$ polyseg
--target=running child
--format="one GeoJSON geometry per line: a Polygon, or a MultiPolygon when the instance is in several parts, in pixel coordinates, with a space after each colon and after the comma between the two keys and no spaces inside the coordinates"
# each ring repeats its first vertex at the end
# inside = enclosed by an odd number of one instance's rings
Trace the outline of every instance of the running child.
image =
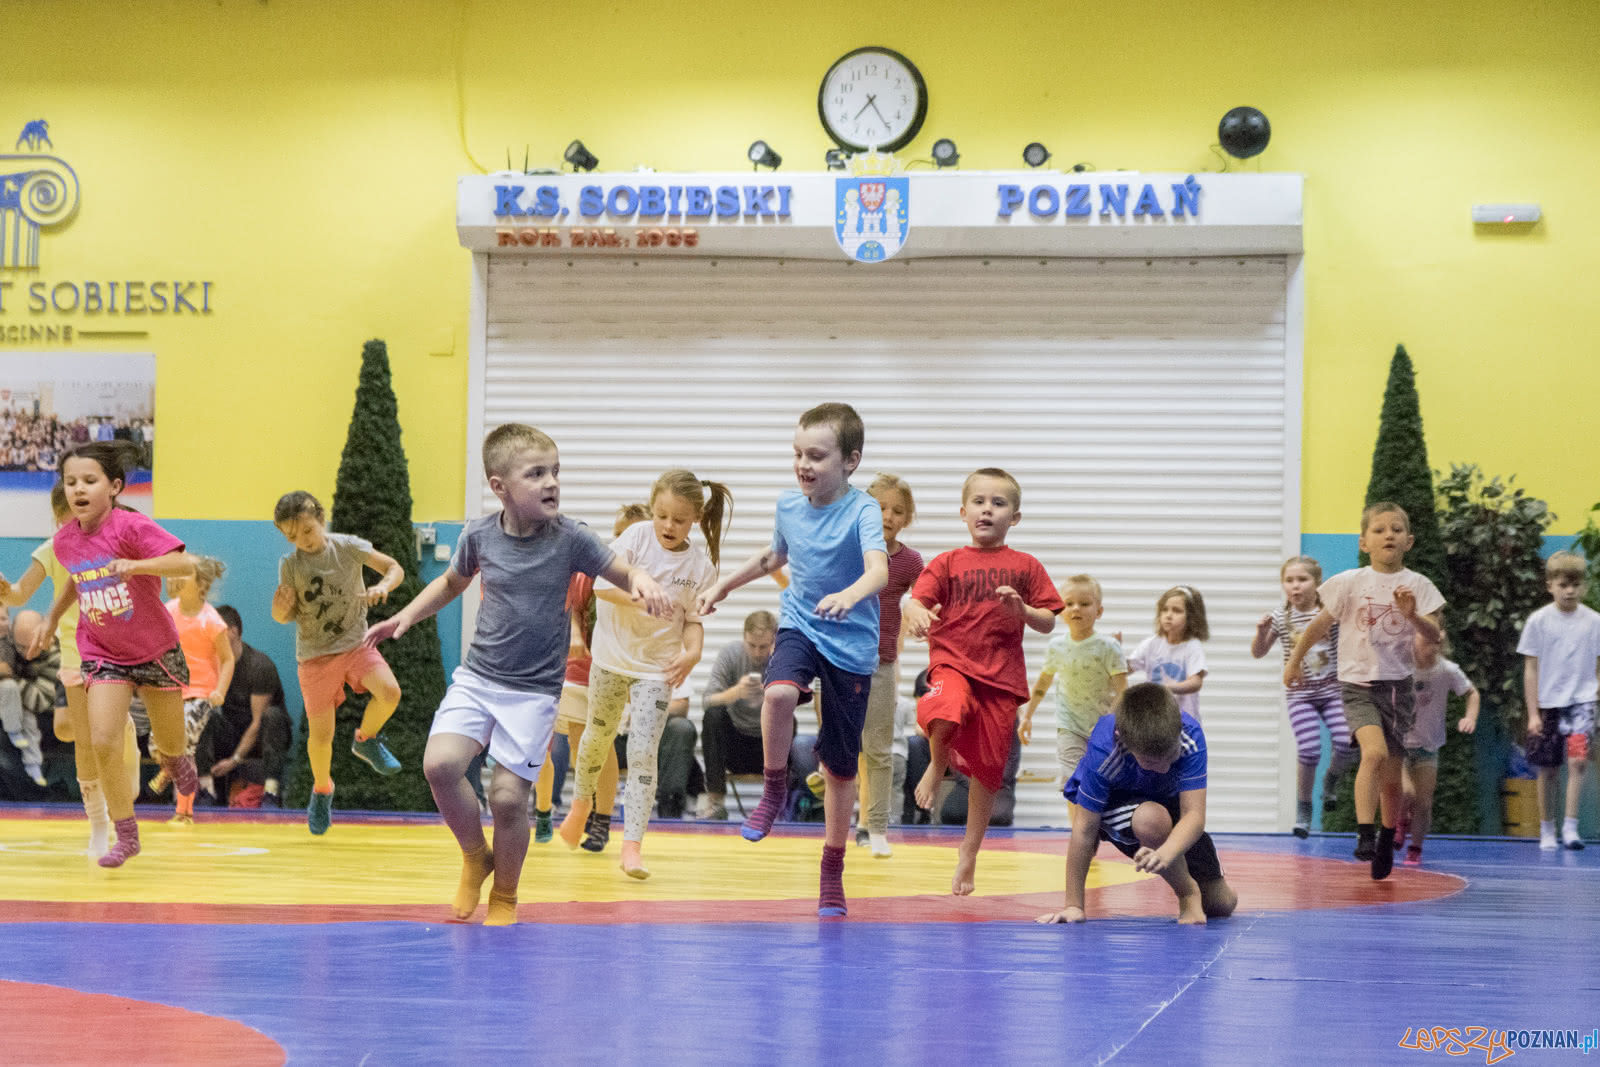
{"type": "Polygon", "coordinates": [[[308,492],[296,491],[281,496],[274,510],[274,523],[294,549],[280,560],[278,585],[272,604],[272,617],[279,623],[295,622],[298,675],[306,712],[307,754],[314,778],[307,813],[308,828],[313,835],[324,835],[330,826],[334,786],[331,769],[336,710],[345,698],[345,688],[370,695],[350,751],[384,776],[396,774],[402,767],[378,735],[395,710],[403,694],[390,668],[370,643],[366,643],[368,606],[382,602],[405,579],[401,564],[359,536],[326,531],[322,504],[308,492]],[[364,571],[367,567],[383,575],[377,583],[367,587],[364,571]]]}
{"type": "Polygon", "coordinates": [[[485,925],[515,924],[518,885],[529,842],[529,793],[548,751],[561,690],[570,633],[566,594],[574,574],[601,575],[639,600],[654,614],[666,616],[673,604],[646,571],[622,563],[586,526],[560,514],[559,454],[554,442],[540,430],[521,424],[506,424],[489,433],[483,445],[483,466],[502,511],[472,520],[462,531],[449,567],[396,615],[369,629],[366,647],[398,637],[460,596],[477,576],[482,576],[482,599],[471,644],[432,722],[423,768],[440,813],[463,851],[463,869],[451,910],[456,921],[470,920],[478,905],[484,882],[494,875],[485,925]],[[488,799],[495,830],[493,851],[485,839],[476,796],[465,775],[468,766],[485,748],[496,763],[488,799]]]}
{"type": "Polygon", "coordinates": [[[1294,688],[1305,679],[1303,662],[1338,622],[1337,667],[1346,719],[1360,752],[1354,797],[1358,826],[1355,858],[1370,861],[1372,879],[1385,879],[1392,870],[1395,835],[1400,810],[1404,740],[1415,718],[1413,681],[1415,638],[1437,644],[1442,636],[1440,619],[1445,600],[1429,578],[1405,568],[1403,558],[1414,542],[1405,510],[1393,502],[1378,502],[1363,510],[1359,546],[1371,558],[1371,565],[1334,575],[1318,589],[1323,608],[1303,630],[1284,668],[1284,686],[1294,688]],[[1381,796],[1381,832],[1373,825],[1379,814],[1381,796]]]}
{"type": "Polygon", "coordinates": [[[1060,589],[1064,606],[1060,616],[1067,624],[1068,634],[1052,637],[1047,647],[1045,662],[1018,725],[1018,736],[1025,745],[1031,741],[1033,715],[1053,683],[1056,699],[1056,745],[1061,784],[1065,784],[1084,755],[1092,728],[1127,688],[1127,664],[1121,645],[1115,638],[1098,634],[1093,626],[1103,613],[1101,584],[1086,573],[1067,578],[1060,589]]]}
{"type": "Polygon", "coordinates": [[[673,689],[682,684],[703,653],[704,632],[696,611],[696,600],[713,585],[732,496],[724,484],[701,480],[687,470],[668,470],[654,482],[649,496],[650,522],[633,525],[616,538],[610,547],[621,565],[639,568],[651,576],[673,601],[672,613],[659,619],[646,614],[630,600],[618,604],[615,590],[597,589],[597,618],[593,635],[587,723],[574,760],[576,779],[573,803],[558,832],[569,847],[576,848],[596,800],[596,785],[609,755],[615,759],[615,740],[625,711],[628,718],[627,761],[629,772],[624,802],[624,832],[620,867],[630,878],[645,879],[651,874],[641,861],[642,840],[654,801],[658,753],[673,689]],[[706,547],[694,543],[690,536],[695,525],[700,525],[706,547]]]}
{"type": "Polygon", "coordinates": [[[873,674],[862,738],[861,770],[866,780],[866,797],[862,799],[863,812],[858,824],[863,824],[872,856],[887,859],[892,853],[887,837],[894,772],[893,752],[897,739],[895,724],[898,696],[898,659],[901,643],[901,600],[923,572],[924,560],[916,550],[898,541],[898,534],[915,520],[915,504],[911,489],[904,479],[892,474],[878,474],[867,490],[880,507],[887,556],[888,584],[879,594],[880,630],[877,667],[873,674]]]}
{"type": "Polygon", "coordinates": [[[123,756],[130,706],[135,690],[148,711],[152,747],[181,796],[193,797],[199,784],[193,760],[185,754],[182,689],[190,679],[176,628],[161,601],[161,579],[191,574],[194,563],[181,542],[146,516],[117,504],[133,449],[123,442],[94,442],[70,449],[61,460],[62,485],[74,520],[60,526],[53,539],[54,555],[66,572],[49,613],[28,654],[31,659],[46,649],[67,611],[76,603],[80,613],[77,637],[86,689],[87,731],[77,734],[79,746],[87,739],[93,746],[115,840],[98,862],[103,867],[118,867],[141,850],[133,806],[137,783],[129,780],[123,756]]]}
{"type": "Polygon", "coordinates": [[[1207,751],[1200,721],[1180,712],[1174,693],[1159,684],[1144,683],[1128,687],[1112,712],[1096,723],[1086,752],[1064,790],[1073,818],[1066,862],[1065,908],[1037,917],[1040,924],[1085,922],[1085,882],[1099,842],[1105,839],[1134,861],[1136,870],[1161,875],[1178,899],[1178,924],[1201,924],[1233,914],[1238,896],[1224,879],[1214,844],[1205,830],[1207,751]]]}
{"type": "MultiPolygon", "coordinates": [[[[167,579],[170,600],[165,604],[175,623],[190,675],[190,683],[183,688],[186,734],[186,754],[193,759],[199,741],[214,711],[221,709],[234,672],[235,658],[225,622],[208,600],[212,587],[225,571],[225,564],[212,557],[196,557],[194,576],[167,579]]],[[[192,826],[194,797],[178,796],[173,823],[192,826]]],[[[200,788],[209,798],[208,803],[216,804],[214,783],[209,768],[199,776],[200,788]]],[[[159,795],[168,785],[166,774],[160,773],[150,782],[151,791],[159,795]]]]}
{"type": "Polygon", "coordinates": [[[811,681],[819,679],[827,697],[820,714],[817,747],[825,778],[825,836],[819,883],[819,917],[844,916],[847,912],[842,877],[867,701],[878,660],[880,591],[887,585],[887,557],[880,506],[848,481],[861,459],[865,431],[859,415],[846,403],[825,403],[802,413],[793,439],[794,470],[799,486],[778,498],[772,544],[699,598],[699,614],[706,616],[733,590],[789,564],[790,582],[782,594],[779,632],[764,674],[762,721],[764,784],[762,800],[740,829],[746,840],[758,841],[767,835],[785,800],[787,769],[796,705],[811,698],[811,681]]]}
{"type": "Polygon", "coordinates": [[[931,810],[945,772],[952,765],[970,778],[966,828],[950,890],[955,896],[973,893],[976,861],[992,812],[995,794],[1002,789],[1020,705],[1028,699],[1026,665],[1022,645],[1024,626],[1040,633],[1051,633],[1064,603],[1039,560],[1005,545],[1009,530],[1021,520],[1019,483],[1000,468],[981,468],[967,477],[962,488],[961,516],[970,533],[971,545],[937,555],[918,580],[905,610],[907,632],[930,643],[929,690],[917,704],[917,723],[929,739],[930,763],[915,790],[916,805],[931,810]]]}
{"type": "MultiPolygon", "coordinates": [[[[1337,668],[1338,623],[1333,624],[1329,635],[1310,649],[1302,664],[1303,682],[1285,690],[1287,708],[1298,756],[1296,821],[1292,832],[1299,838],[1308,838],[1313,814],[1312,799],[1316,767],[1321,757],[1321,725],[1327,726],[1333,751],[1323,781],[1324,812],[1335,808],[1337,783],[1353,757],[1350,732],[1344,714],[1337,668]]],[[[1298,556],[1289,558],[1280,568],[1280,581],[1286,598],[1282,607],[1261,617],[1250,648],[1256,659],[1265,656],[1275,641],[1281,644],[1286,664],[1297,640],[1322,607],[1316,588],[1323,582],[1320,564],[1312,557],[1298,556]]]]}
{"type": "Polygon", "coordinates": [[[1458,723],[1458,731],[1469,735],[1475,731],[1480,705],[1480,694],[1458,665],[1445,657],[1449,650],[1448,638],[1437,644],[1418,635],[1415,639],[1414,703],[1416,720],[1404,740],[1406,751],[1402,774],[1403,795],[1395,842],[1396,851],[1410,838],[1403,862],[1410,867],[1420,864],[1423,843],[1431,826],[1432,804],[1437,778],[1440,751],[1446,743],[1446,706],[1450,692],[1466,699],[1465,713],[1458,723]]]}
{"type": "Polygon", "coordinates": [[[1207,672],[1203,643],[1210,638],[1203,599],[1198,591],[1187,585],[1179,585],[1168,589],[1157,598],[1156,633],[1142,641],[1127,657],[1128,669],[1143,672],[1148,680],[1164,686],[1177,696],[1181,713],[1200,719],[1198,696],[1207,672]]]}
{"type": "MultiPolygon", "coordinates": [[[[83,806],[90,825],[89,856],[97,860],[109,851],[111,826],[97,755],[90,734],[87,698],[77,637],[79,611],[75,601],[63,612],[54,635],[59,644],[60,664],[58,678],[65,693],[66,713],[54,716],[54,732],[58,740],[73,744],[75,765],[83,806]]],[[[48,577],[54,590],[58,595],[71,576],[56,558],[53,540],[46,540],[33,550],[28,568],[13,586],[0,577],[0,600],[12,608],[26,603],[48,577]]],[[[131,715],[125,722],[122,758],[128,782],[137,784],[140,755],[136,730],[131,715]]],[[[60,481],[51,489],[51,505],[57,528],[75,520],[60,481]]],[[[40,632],[49,634],[41,623],[40,632]]]]}
{"type": "Polygon", "coordinates": [[[1596,721],[1597,661],[1600,657],[1600,615],[1582,603],[1587,583],[1584,560],[1570,551],[1553,554],[1546,564],[1547,586],[1553,601],[1529,615],[1517,649],[1524,658],[1524,687],[1527,722],[1527,760],[1536,768],[1541,827],[1541,850],[1552,851],[1558,849],[1554,818],[1559,800],[1557,786],[1562,762],[1568,763],[1565,815],[1559,844],[1571,850],[1585,847],[1578,831],[1578,809],[1596,721]]]}

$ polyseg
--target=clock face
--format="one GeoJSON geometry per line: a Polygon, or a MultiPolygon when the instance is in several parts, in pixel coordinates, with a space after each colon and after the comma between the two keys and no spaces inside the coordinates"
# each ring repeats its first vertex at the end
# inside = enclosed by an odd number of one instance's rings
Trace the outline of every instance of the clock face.
{"type": "Polygon", "coordinates": [[[927,110],[927,89],[919,71],[906,57],[888,48],[864,47],[846,54],[833,64],[822,81],[818,99],[819,116],[828,134],[843,148],[857,153],[875,148],[892,152],[909,143],[921,129],[927,110]]]}

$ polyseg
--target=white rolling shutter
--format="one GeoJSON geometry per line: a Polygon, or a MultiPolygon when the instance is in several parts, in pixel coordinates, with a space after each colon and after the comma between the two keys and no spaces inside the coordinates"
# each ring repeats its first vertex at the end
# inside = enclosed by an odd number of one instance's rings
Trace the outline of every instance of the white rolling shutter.
{"type": "MultiPolygon", "coordinates": [[[[879,470],[902,474],[915,490],[918,519],[902,538],[929,558],[968,540],[957,513],[963,477],[977,466],[1003,466],[1023,485],[1023,519],[1009,543],[1040,558],[1055,580],[1088,571],[1105,587],[1104,631],[1121,631],[1129,648],[1152,631],[1156,595],[1171,584],[1190,583],[1206,598],[1212,633],[1200,706],[1210,748],[1208,822],[1220,830],[1278,830],[1287,738],[1275,672],[1250,661],[1247,649],[1255,620],[1272,605],[1284,548],[1298,543],[1298,338],[1285,339],[1286,296],[1294,281],[1283,257],[1206,259],[913,259],[869,266],[830,261],[506,257],[488,257],[481,387],[474,382],[474,434],[508,421],[527,421],[550,433],[561,449],[564,510],[608,534],[618,504],[642,499],[661,470],[680,466],[731,485],[736,503],[722,566],[733,567],[768,543],[775,497],[793,484],[790,443],[798,413],[823,400],[849,401],[866,421],[865,457],[854,482],[863,489],[879,470]]],[[[1066,806],[1054,784],[1054,725],[1047,700],[1024,758],[1017,825],[1063,825],[1066,806]]],[[[777,607],[777,586],[763,581],[736,592],[707,625],[707,655],[694,677],[693,718],[714,651],[737,636],[748,611],[777,607]]],[[[1041,667],[1045,638],[1028,634],[1029,679],[1041,667]]],[[[927,660],[923,646],[907,646],[904,685],[927,660]]],[[[482,486],[482,511],[498,505],[482,486]]]]}

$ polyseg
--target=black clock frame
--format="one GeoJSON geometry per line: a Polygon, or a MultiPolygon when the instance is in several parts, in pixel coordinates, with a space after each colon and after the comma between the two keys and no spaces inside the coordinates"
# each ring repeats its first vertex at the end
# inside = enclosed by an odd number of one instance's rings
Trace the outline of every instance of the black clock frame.
{"type": "Polygon", "coordinates": [[[818,107],[819,121],[832,140],[841,148],[853,153],[867,152],[871,146],[854,144],[843,139],[834,132],[827,119],[825,96],[829,78],[843,62],[863,53],[874,53],[886,55],[905,65],[914,82],[917,100],[917,109],[912,121],[903,134],[894,141],[876,146],[881,150],[891,152],[900,149],[915,139],[927,117],[928,93],[925,81],[915,63],[897,50],[881,46],[863,46],[846,53],[833,63],[823,77],[818,93],[818,107]]]}

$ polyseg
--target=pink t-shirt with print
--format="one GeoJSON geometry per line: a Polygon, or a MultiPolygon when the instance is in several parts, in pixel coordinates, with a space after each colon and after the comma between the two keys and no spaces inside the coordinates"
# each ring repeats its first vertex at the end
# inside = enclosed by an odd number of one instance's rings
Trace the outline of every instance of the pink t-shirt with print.
{"type": "Polygon", "coordinates": [[[142,513],[115,508],[92,534],[85,534],[76,520],[59,527],[53,539],[56,556],[76,584],[80,616],[77,642],[84,661],[101,660],[122,665],[135,665],[153,661],[179,644],[177,629],[161,598],[161,579],[153,575],[116,576],[108,567],[115,559],[151,559],[184,549],[184,544],[142,513]]]}

